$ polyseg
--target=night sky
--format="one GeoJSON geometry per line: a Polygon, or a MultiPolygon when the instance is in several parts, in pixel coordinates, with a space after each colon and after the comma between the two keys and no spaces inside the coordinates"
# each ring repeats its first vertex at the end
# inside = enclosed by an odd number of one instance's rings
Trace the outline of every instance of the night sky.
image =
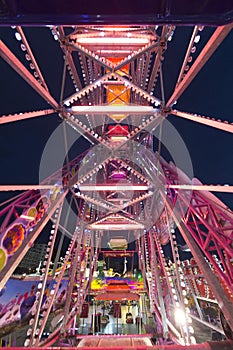
{"type": "MultiPolygon", "coordinates": [[[[41,155],[47,140],[53,131],[61,122],[60,118],[56,114],[43,117],[1,125],[0,130],[0,153],[1,161],[0,184],[33,184],[38,182],[38,172],[41,155]]],[[[231,32],[178,101],[176,109],[226,120],[233,123],[233,115],[232,111],[233,103],[233,44],[233,32],[231,32]]],[[[204,184],[233,184],[233,166],[232,155],[233,143],[232,134],[176,117],[171,115],[169,119],[182,137],[190,153],[193,165],[195,177],[199,178],[204,184]]],[[[50,107],[6,62],[0,59],[0,115],[5,115],[42,109],[49,109],[50,107]]],[[[53,38],[49,28],[26,28],[25,33],[52,95],[58,102],[60,94],[63,66],[62,52],[58,43],[53,38]]],[[[166,100],[171,96],[192,30],[191,27],[178,27],[166,52],[163,67],[166,100]]],[[[0,36],[3,41],[17,56],[22,62],[27,63],[20,48],[20,43],[14,38],[14,29],[1,27],[0,36]]],[[[201,40],[197,47],[198,53],[215,28],[206,28],[201,34],[201,40]]],[[[231,194],[219,194],[218,196],[233,210],[233,199],[231,194]]],[[[74,153],[80,154],[87,146],[87,142],[81,141],[74,153]]],[[[73,92],[69,79],[64,96],[68,96],[73,92]]],[[[68,129],[68,137],[74,131],[68,129]]],[[[62,136],[60,147],[64,147],[62,136]]],[[[1,194],[1,199],[5,198],[7,194],[1,194]]],[[[59,150],[54,151],[54,158],[59,150]]]]}

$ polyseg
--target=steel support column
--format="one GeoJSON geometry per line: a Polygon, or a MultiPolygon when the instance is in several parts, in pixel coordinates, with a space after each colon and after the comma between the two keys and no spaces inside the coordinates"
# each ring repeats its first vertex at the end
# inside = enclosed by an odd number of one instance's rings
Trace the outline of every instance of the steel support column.
{"type": "Polygon", "coordinates": [[[180,215],[177,211],[175,207],[173,209],[169,199],[165,197],[161,191],[161,196],[163,197],[165,204],[170,216],[172,217],[176,224],[186,243],[189,247],[193,256],[194,257],[204,276],[216,298],[220,307],[221,308],[226,319],[232,331],[233,329],[233,317],[232,319],[233,311],[233,305],[229,300],[226,294],[217,277],[212,270],[209,265],[199,247],[188,230],[185,226],[180,215]]]}

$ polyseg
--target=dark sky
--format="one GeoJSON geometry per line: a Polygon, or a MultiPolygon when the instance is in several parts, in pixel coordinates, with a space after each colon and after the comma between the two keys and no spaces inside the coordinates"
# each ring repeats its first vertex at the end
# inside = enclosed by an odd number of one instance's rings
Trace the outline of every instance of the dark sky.
{"type": "MultiPolygon", "coordinates": [[[[48,138],[55,128],[60,124],[60,118],[56,115],[44,117],[7,124],[0,126],[0,155],[1,161],[0,184],[32,184],[38,182],[38,172],[41,154],[48,138]]],[[[231,32],[178,101],[176,108],[184,111],[196,113],[233,122],[233,115],[232,111],[233,103],[233,32],[231,32]]],[[[233,143],[232,134],[171,116],[168,118],[177,129],[186,144],[191,156],[195,175],[205,184],[233,184],[233,168],[232,155],[233,143]]],[[[16,113],[51,108],[20,76],[0,58],[0,115],[16,113]]],[[[62,53],[58,43],[54,41],[49,28],[26,28],[25,32],[51,93],[55,99],[59,100],[63,66],[62,53]]],[[[170,96],[175,84],[179,69],[192,31],[191,27],[178,27],[165,55],[163,70],[166,99],[170,96]]],[[[1,27],[0,36],[3,41],[19,58],[22,62],[26,62],[23,54],[19,47],[20,43],[14,38],[14,29],[1,27]]],[[[197,47],[198,53],[214,29],[208,28],[201,33],[201,40],[197,47]]],[[[231,194],[222,194],[218,196],[226,203],[233,210],[233,199],[231,194]]],[[[66,92],[67,96],[72,92],[68,83],[66,92]]],[[[86,147],[81,144],[77,152],[79,153],[86,147]]],[[[61,147],[63,147],[63,141],[61,136],[61,147]]]]}

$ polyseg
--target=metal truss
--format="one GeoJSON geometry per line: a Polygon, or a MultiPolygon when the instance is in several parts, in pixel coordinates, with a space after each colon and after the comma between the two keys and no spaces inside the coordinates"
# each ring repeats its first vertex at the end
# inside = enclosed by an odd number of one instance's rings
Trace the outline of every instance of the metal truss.
{"type": "MultiPolygon", "coordinates": [[[[3,204],[0,212],[2,240],[16,225],[23,225],[26,233],[25,238],[0,271],[0,290],[4,286],[22,259],[51,219],[53,225],[48,241],[48,247],[41,279],[41,287],[38,291],[35,304],[37,308],[31,318],[25,346],[34,347],[49,347],[61,339],[69,337],[71,326],[81,311],[82,305],[89,292],[93,275],[96,270],[102,241],[111,229],[116,233],[127,229],[136,242],[139,265],[144,278],[146,291],[157,319],[157,332],[170,339],[176,344],[192,344],[195,340],[188,325],[190,318],[187,303],[186,288],[194,299],[198,308],[197,297],[216,298],[232,331],[233,257],[233,213],[208,191],[232,192],[232,186],[198,184],[182,174],[182,170],[164,160],[161,155],[161,146],[154,155],[152,132],[159,126],[162,134],[162,123],[170,114],[232,133],[232,124],[175,110],[172,105],[183,93],[233,27],[229,25],[217,28],[195,60],[192,57],[201,27],[195,26],[187,48],[174,91],[169,99],[165,101],[163,74],[163,61],[175,27],[168,24],[158,28],[154,26],[124,26],[117,29],[110,26],[55,26],[50,28],[64,55],[64,65],[59,103],[53,98],[22,28],[18,26],[16,29],[31,65],[29,70],[1,40],[0,45],[0,56],[53,108],[0,117],[0,124],[38,117],[46,118],[56,112],[61,120],[90,141],[91,148],[70,162],[67,155],[65,166],[38,185],[0,185],[0,191],[27,191],[3,204]],[[53,311],[60,283],[68,272],[68,283],[63,311],[63,319],[46,340],[41,340],[44,329],[53,311]],[[53,255],[57,264],[65,235],[69,236],[70,240],[61,270],[56,275],[56,267],[52,272],[53,291],[47,299],[46,308],[42,304],[53,255]],[[187,267],[180,259],[177,241],[180,233],[191,251],[196,263],[187,267]],[[72,197],[70,208],[75,211],[76,225],[71,231],[68,227],[69,216],[64,203],[72,197]],[[174,313],[176,306],[184,312],[184,327],[176,324],[174,313]],[[173,262],[169,265],[162,250],[165,243],[170,245],[173,262]],[[66,93],[67,73],[71,76],[74,91],[66,93]],[[211,292],[203,296],[203,291],[197,285],[198,277],[211,292]],[[60,230],[63,234],[56,253],[55,248],[60,230]],[[65,211],[67,215],[64,224],[60,218],[65,211]],[[37,216],[32,216],[32,208],[37,210],[37,216]],[[160,90],[161,98],[153,93],[160,90]]],[[[199,308],[199,322],[203,321],[199,308]]]]}

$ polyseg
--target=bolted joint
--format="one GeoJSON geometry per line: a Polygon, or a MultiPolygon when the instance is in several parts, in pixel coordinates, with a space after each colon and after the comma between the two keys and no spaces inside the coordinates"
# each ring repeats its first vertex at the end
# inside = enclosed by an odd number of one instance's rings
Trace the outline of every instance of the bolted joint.
{"type": "Polygon", "coordinates": [[[167,42],[163,40],[160,41],[160,46],[162,49],[162,51],[165,51],[167,47],[167,42]]]}
{"type": "Polygon", "coordinates": [[[166,115],[170,113],[171,112],[171,108],[168,106],[161,106],[161,110],[162,114],[166,115]]]}

